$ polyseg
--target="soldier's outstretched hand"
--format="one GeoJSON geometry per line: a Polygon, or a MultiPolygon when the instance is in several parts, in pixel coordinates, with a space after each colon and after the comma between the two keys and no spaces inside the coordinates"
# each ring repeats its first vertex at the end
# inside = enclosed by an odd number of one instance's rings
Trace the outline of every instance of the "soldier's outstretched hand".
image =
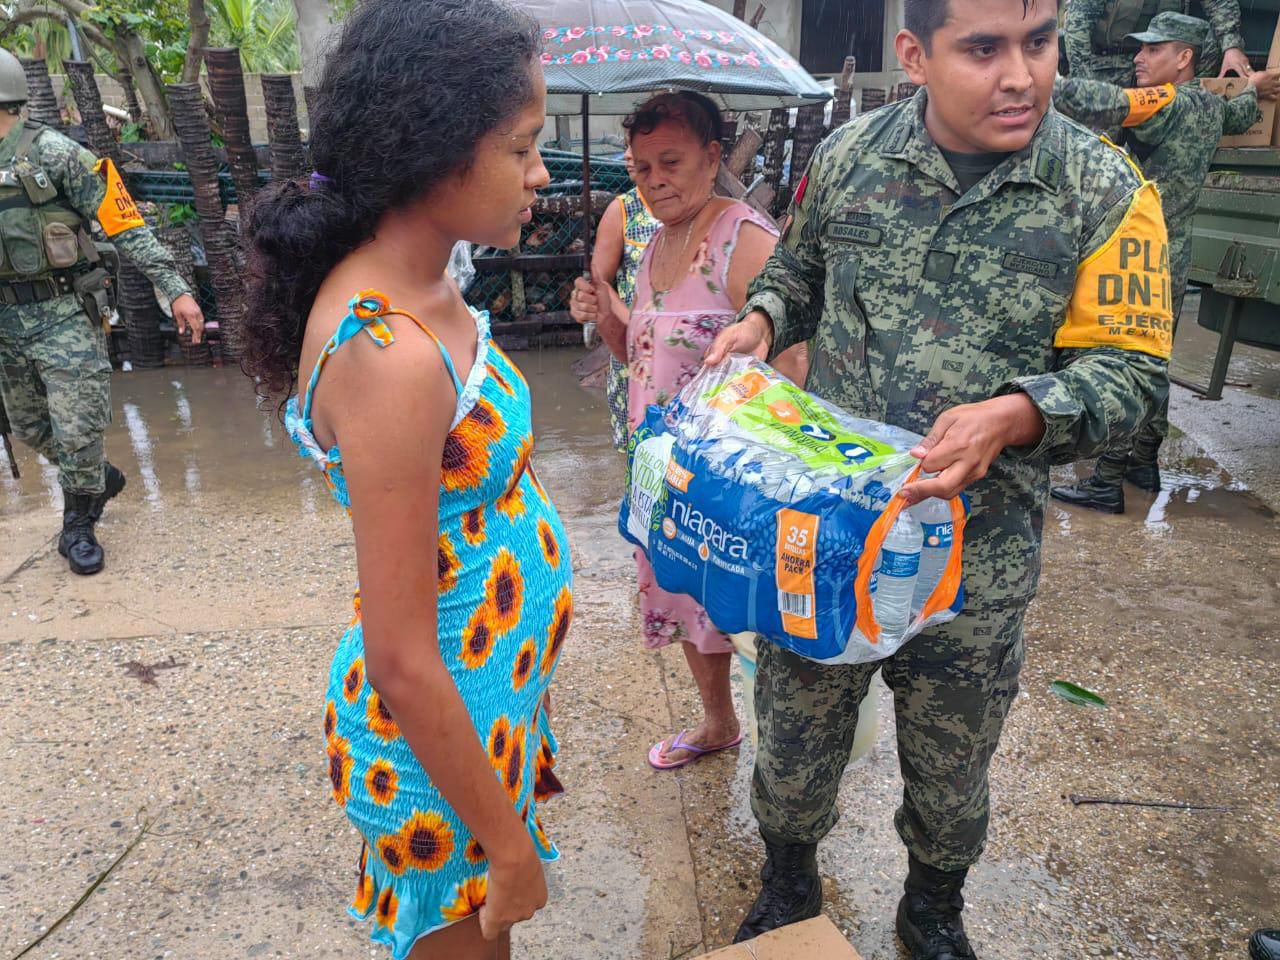
{"type": "Polygon", "coordinates": [[[908,484],[902,488],[901,494],[910,506],[930,497],[949,499],[985,476],[991,463],[1007,446],[1023,446],[1039,443],[1045,428],[1043,417],[1028,395],[1015,393],[976,403],[957,406],[943,412],[936,420],[929,434],[909,453],[921,459],[922,472],[938,474],[933,478],[908,484]]]}
{"type": "Polygon", "coordinates": [[[1249,78],[1249,84],[1255,87],[1259,98],[1273,100],[1280,97],[1280,68],[1254,72],[1249,78]]]}
{"type": "Polygon", "coordinates": [[[772,324],[767,315],[758,310],[754,310],[741,321],[724,328],[717,336],[704,356],[704,365],[711,366],[718,363],[731,353],[753,355],[762,360],[766,359],[772,338],[772,324]]]}
{"type": "Polygon", "coordinates": [[[204,326],[204,319],[202,311],[192,295],[184,293],[172,302],[171,308],[176,327],[179,334],[184,333],[190,327],[193,344],[198,344],[202,341],[204,326]]]}

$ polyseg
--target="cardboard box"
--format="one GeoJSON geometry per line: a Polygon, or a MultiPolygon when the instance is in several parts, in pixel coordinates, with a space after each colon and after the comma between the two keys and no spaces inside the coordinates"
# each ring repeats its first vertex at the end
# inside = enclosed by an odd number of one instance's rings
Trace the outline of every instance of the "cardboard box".
{"type": "Polygon", "coordinates": [[[748,942],[733,945],[704,955],[700,960],[860,960],[859,956],[829,918],[822,916],[787,926],[764,934],[748,942]]]}
{"type": "MultiPolygon", "coordinates": [[[[1234,136],[1224,136],[1219,143],[1220,147],[1264,147],[1271,146],[1276,132],[1276,121],[1277,101],[1259,100],[1261,118],[1246,133],[1234,136]]],[[[1247,87],[1247,79],[1233,76],[1222,78],[1202,78],[1200,82],[1205,89],[1225,96],[1229,99],[1247,87]]]]}

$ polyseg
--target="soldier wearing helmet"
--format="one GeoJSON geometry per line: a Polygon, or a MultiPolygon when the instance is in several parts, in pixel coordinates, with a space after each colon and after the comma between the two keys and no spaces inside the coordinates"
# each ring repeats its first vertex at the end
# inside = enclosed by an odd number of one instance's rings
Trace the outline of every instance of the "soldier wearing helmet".
{"type": "Polygon", "coordinates": [[[106,501],[122,491],[126,477],[104,459],[103,433],[111,418],[110,371],[103,322],[109,311],[107,262],[118,250],[131,259],[170,301],[178,331],[190,328],[197,343],[203,332],[203,314],[167,252],[145,224],[111,160],[101,160],[58,131],[20,116],[29,95],[24,70],[14,55],[0,49],[0,394],[15,436],[56,464],[65,501],[59,550],[75,574],[91,574],[102,570],[106,558],[94,532],[106,501]],[[111,244],[95,243],[92,232],[95,221],[111,244]]]}

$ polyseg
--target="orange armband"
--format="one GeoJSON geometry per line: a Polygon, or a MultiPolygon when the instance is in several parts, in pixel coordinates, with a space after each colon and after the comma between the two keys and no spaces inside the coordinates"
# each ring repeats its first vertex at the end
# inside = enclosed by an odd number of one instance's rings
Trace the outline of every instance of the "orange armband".
{"type": "Polygon", "coordinates": [[[145,226],[145,222],[110,158],[101,158],[94,167],[94,172],[103,175],[106,183],[106,191],[97,213],[97,219],[108,237],[113,237],[133,228],[145,226]]]}
{"type": "Polygon", "coordinates": [[[1176,96],[1176,86],[1170,82],[1159,86],[1126,89],[1125,93],[1129,102],[1129,113],[1122,123],[1125,128],[1139,126],[1175,100],[1176,96]]]}

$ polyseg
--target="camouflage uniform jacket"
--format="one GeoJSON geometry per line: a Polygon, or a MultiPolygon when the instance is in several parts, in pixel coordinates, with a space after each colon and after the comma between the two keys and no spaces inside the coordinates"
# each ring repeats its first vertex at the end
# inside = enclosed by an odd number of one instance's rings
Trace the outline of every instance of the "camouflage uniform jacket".
{"type": "Polygon", "coordinates": [[[1221,136],[1245,133],[1260,116],[1255,88],[1251,86],[1230,101],[1201,87],[1198,81],[1127,90],[1106,83],[1073,78],[1057,80],[1054,91],[1054,106],[1068,116],[1098,131],[1122,127],[1121,144],[1129,150],[1147,177],[1155,182],[1160,190],[1170,246],[1170,271],[1175,296],[1185,290],[1191,262],[1191,227],[1200,192],[1221,136]]]}
{"type": "Polygon", "coordinates": [[[743,313],[760,308],[773,319],[773,353],[810,339],[811,366],[806,388],[851,412],[925,434],[946,408],[1022,390],[1037,404],[1047,428],[1036,448],[1007,450],[993,462],[986,478],[969,487],[974,513],[965,534],[965,584],[974,606],[1031,597],[1035,592],[1049,466],[1096,454],[1132,436],[1168,391],[1167,360],[1171,344],[1166,240],[1157,194],[1120,152],[1051,109],[1027,148],[1009,157],[965,195],[924,126],[927,88],[914,98],[870,112],[843,126],[819,146],[795,195],[784,236],[752,288],[743,313]]]}
{"type": "MultiPolygon", "coordinates": [[[[1096,50],[1093,45],[1094,28],[1104,17],[1112,0],[1068,0],[1062,35],[1072,77],[1083,79],[1094,79],[1125,86],[1132,85],[1134,77],[1133,57],[1140,46],[1134,41],[1131,47],[1108,51],[1096,50]]],[[[1201,52],[1197,72],[1199,76],[1217,76],[1222,54],[1227,49],[1245,47],[1241,29],[1241,12],[1239,0],[1203,0],[1197,5],[1183,0],[1180,12],[1203,17],[1212,27],[1210,41],[1201,52]]],[[[1134,31],[1146,30],[1147,23],[1139,23],[1134,31]]]]}
{"type": "MultiPolygon", "coordinates": [[[[46,128],[39,133],[28,154],[29,158],[46,172],[58,190],[59,196],[54,202],[75,210],[88,221],[96,221],[107,193],[107,182],[103,172],[94,172],[99,163],[96,157],[67,136],[51,128],[46,128]]],[[[132,260],[160,291],[171,300],[192,292],[177,270],[172,257],[146,225],[132,227],[108,237],[120,253],[132,260]]],[[[57,319],[56,311],[21,308],[0,312],[0,322],[17,323],[20,329],[0,329],[0,334],[29,336],[39,333],[41,328],[57,319]]],[[[24,127],[20,122],[0,143],[0,165],[11,163],[24,127]]]]}

